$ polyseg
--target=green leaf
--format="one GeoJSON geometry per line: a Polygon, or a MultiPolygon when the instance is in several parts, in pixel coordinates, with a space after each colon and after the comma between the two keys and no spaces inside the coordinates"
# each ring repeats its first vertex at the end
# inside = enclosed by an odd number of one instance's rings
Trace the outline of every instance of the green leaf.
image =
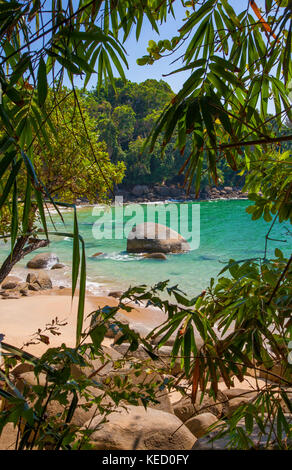
{"type": "Polygon", "coordinates": [[[13,167],[11,172],[10,173],[7,181],[3,191],[0,198],[0,210],[6,201],[10,193],[10,191],[15,182],[20,169],[22,162],[20,158],[13,167]]]}
{"type": "Polygon", "coordinates": [[[104,325],[98,325],[89,331],[91,332],[89,333],[95,348],[97,349],[95,350],[99,350],[101,346],[101,344],[104,338],[107,331],[107,327],[104,325]]]}
{"type": "Polygon", "coordinates": [[[43,106],[46,100],[48,89],[47,78],[46,65],[42,56],[39,62],[39,66],[37,78],[38,98],[38,102],[41,108],[43,106]]]}

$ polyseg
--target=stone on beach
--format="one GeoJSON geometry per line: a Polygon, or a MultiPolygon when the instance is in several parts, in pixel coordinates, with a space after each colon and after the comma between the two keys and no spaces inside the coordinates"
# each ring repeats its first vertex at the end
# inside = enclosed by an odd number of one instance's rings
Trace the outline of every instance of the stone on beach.
{"type": "Polygon", "coordinates": [[[182,398],[177,402],[173,404],[174,413],[184,422],[192,417],[203,413],[210,412],[218,418],[227,414],[229,409],[227,396],[220,391],[218,391],[217,399],[216,400],[207,394],[203,395],[203,399],[201,402],[201,395],[202,394],[198,393],[195,403],[193,403],[191,397],[187,396],[182,398]]]}
{"type": "Polygon", "coordinates": [[[221,423],[216,416],[209,412],[207,412],[195,416],[189,419],[185,422],[186,427],[197,437],[201,437],[202,436],[208,432],[208,428],[216,423],[218,423],[218,425],[222,424],[222,420],[221,423]]]}
{"type": "Polygon", "coordinates": [[[142,196],[142,195],[147,193],[149,190],[148,186],[144,185],[135,185],[131,191],[133,195],[138,196],[142,196]]]}
{"type": "Polygon", "coordinates": [[[131,253],[179,253],[189,251],[190,247],[186,240],[178,233],[170,228],[163,225],[150,222],[147,222],[136,225],[131,231],[128,236],[127,243],[127,251],[131,253]]]}
{"type": "Polygon", "coordinates": [[[134,406],[128,405],[126,409],[121,408],[107,417],[108,422],[104,423],[100,425],[101,417],[96,417],[90,422],[85,423],[85,427],[95,431],[91,434],[90,440],[96,450],[183,450],[187,450],[191,449],[196,440],[195,436],[187,429],[177,417],[169,413],[151,408],[145,409],[141,406],[134,406]]]}
{"type": "MultiPolygon", "coordinates": [[[[122,369],[111,370],[107,375],[102,378],[111,389],[112,390],[118,391],[123,389],[123,384],[127,386],[127,390],[131,393],[138,393],[140,397],[141,395],[147,396],[147,392],[143,392],[143,388],[150,385],[155,397],[156,403],[149,401],[147,407],[153,408],[168,412],[169,413],[173,413],[173,408],[170,401],[167,390],[164,384],[164,378],[158,373],[147,368],[147,366],[142,366],[136,369],[126,364],[124,368],[122,369]],[[118,387],[115,383],[115,378],[119,378],[122,384],[118,387]]],[[[138,398],[139,405],[143,405],[142,400],[138,398]]]]}
{"type": "Polygon", "coordinates": [[[61,269],[65,267],[65,264],[61,263],[57,263],[53,265],[51,269],[53,270],[56,269],[61,269]]]}
{"type": "Polygon", "coordinates": [[[2,293],[1,294],[2,298],[5,299],[17,299],[21,298],[21,293],[16,291],[10,290],[9,290],[2,293]]]}
{"type": "Polygon", "coordinates": [[[123,292],[121,291],[110,291],[108,294],[109,297],[120,298],[122,296],[123,292]]]}
{"type": "Polygon", "coordinates": [[[26,282],[30,284],[35,282],[37,279],[37,275],[34,273],[28,273],[26,278],[26,282]]]}
{"type": "MultiPolygon", "coordinates": [[[[267,419],[264,426],[264,433],[259,427],[257,423],[254,423],[252,432],[248,434],[248,441],[246,449],[265,449],[268,444],[268,449],[277,449],[277,434],[275,426],[267,419]]],[[[229,449],[234,450],[234,442],[231,442],[231,435],[225,435],[211,442],[210,441],[218,434],[219,430],[207,434],[197,440],[192,449],[193,450],[225,450],[229,449]]],[[[244,430],[245,430],[245,420],[243,417],[236,425],[244,430]]],[[[291,415],[286,417],[291,425],[291,415]]],[[[287,445],[291,445],[291,437],[290,440],[288,439],[287,445]]],[[[283,430],[283,434],[286,435],[285,430],[283,430]]]]}
{"type": "Polygon", "coordinates": [[[34,273],[28,273],[26,280],[27,286],[29,290],[36,291],[43,290],[52,289],[53,286],[50,277],[47,272],[42,270],[36,274],[34,273]]]}
{"type": "Polygon", "coordinates": [[[22,281],[19,277],[12,275],[10,275],[6,277],[2,283],[1,287],[3,288],[1,289],[12,289],[16,288],[16,286],[22,281]]]}
{"type": "Polygon", "coordinates": [[[48,253],[41,253],[36,255],[27,263],[27,267],[31,269],[39,269],[48,268],[59,262],[59,259],[56,254],[47,252],[48,253]]]}
{"type": "Polygon", "coordinates": [[[163,368],[165,373],[169,373],[175,376],[181,372],[181,368],[180,359],[176,359],[174,364],[172,368],[170,367],[171,359],[172,347],[168,346],[162,346],[158,351],[154,350],[153,353],[159,357],[159,359],[152,361],[149,354],[146,352],[145,348],[141,345],[134,351],[129,351],[130,345],[129,343],[123,343],[119,345],[114,345],[114,349],[116,350],[128,359],[133,358],[138,359],[142,361],[148,361],[151,363],[155,364],[155,366],[159,368],[163,368]]]}
{"type": "Polygon", "coordinates": [[[52,288],[52,282],[49,276],[45,271],[42,271],[38,273],[37,281],[35,281],[39,284],[41,289],[43,290],[52,288]]]}

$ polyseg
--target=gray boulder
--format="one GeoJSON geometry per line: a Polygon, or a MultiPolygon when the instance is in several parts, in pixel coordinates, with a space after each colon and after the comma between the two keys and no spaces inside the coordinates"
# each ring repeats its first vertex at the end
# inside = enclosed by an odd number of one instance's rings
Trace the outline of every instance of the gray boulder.
{"type": "Polygon", "coordinates": [[[170,228],[163,225],[152,222],[147,222],[136,225],[131,231],[128,236],[127,243],[127,251],[131,253],[177,253],[189,251],[190,247],[186,240],[178,233],[170,228]]]}
{"type": "Polygon", "coordinates": [[[157,360],[151,360],[150,356],[142,345],[138,346],[137,350],[133,351],[129,351],[130,343],[123,343],[119,345],[114,345],[114,349],[128,359],[133,358],[139,359],[141,361],[145,361],[149,362],[153,365],[160,369],[163,369],[163,372],[167,374],[176,375],[180,373],[181,371],[180,359],[176,359],[173,368],[170,367],[171,361],[172,347],[168,346],[162,346],[158,351],[156,350],[153,351],[154,354],[159,357],[157,360]]]}
{"type": "Polygon", "coordinates": [[[66,266],[62,263],[57,263],[53,265],[51,269],[61,269],[65,267],[66,266]]]}
{"type": "MultiPolygon", "coordinates": [[[[263,433],[260,429],[258,425],[254,422],[253,431],[249,434],[246,432],[245,419],[242,419],[237,423],[237,427],[241,427],[251,441],[244,449],[266,449],[264,448],[273,449],[278,449],[278,444],[277,437],[275,432],[276,426],[271,429],[271,424],[267,421],[265,427],[265,432],[263,433]]],[[[210,443],[210,441],[218,434],[219,430],[206,434],[205,436],[198,439],[192,449],[193,450],[224,450],[229,449],[233,450],[237,448],[234,443],[228,435],[219,438],[210,443]]],[[[291,445],[291,439],[285,444],[291,445]]],[[[285,438],[285,431],[283,434],[283,438],[285,438]]]]}
{"type": "Polygon", "coordinates": [[[147,193],[149,189],[148,186],[144,185],[135,185],[131,192],[136,196],[141,196],[147,193]]]}
{"type": "Polygon", "coordinates": [[[218,391],[217,398],[215,402],[214,398],[206,394],[203,396],[203,400],[201,402],[201,393],[199,392],[196,399],[195,403],[193,403],[191,397],[187,396],[182,398],[177,402],[173,404],[174,413],[184,422],[193,417],[200,414],[210,412],[218,418],[228,413],[228,400],[226,396],[222,392],[218,391]]]}
{"type": "Polygon", "coordinates": [[[152,371],[146,366],[142,365],[139,369],[126,367],[122,369],[111,370],[111,371],[101,379],[106,382],[104,384],[109,386],[111,390],[122,391],[125,386],[127,387],[127,391],[133,394],[137,392],[139,397],[138,399],[139,405],[144,405],[142,398],[147,401],[148,395],[147,391],[143,393],[143,389],[147,387],[151,388],[157,403],[149,401],[148,403],[148,407],[158,409],[169,413],[173,413],[173,408],[171,404],[167,390],[165,386],[164,378],[159,373],[152,371]],[[116,385],[116,379],[118,378],[120,385],[116,385]]]}
{"type": "Polygon", "coordinates": [[[12,275],[8,276],[7,276],[2,283],[1,287],[3,288],[1,289],[12,289],[16,288],[18,284],[22,281],[19,277],[12,275]]]}
{"type": "Polygon", "coordinates": [[[96,450],[190,450],[197,439],[192,434],[181,422],[176,416],[166,412],[149,408],[146,410],[141,406],[129,406],[125,409],[121,408],[107,417],[107,422],[99,426],[101,419],[100,417],[93,418],[92,422],[88,422],[84,425],[94,431],[91,435],[90,440],[96,450]]]}
{"type": "Polygon", "coordinates": [[[145,254],[143,257],[147,259],[154,259],[167,260],[167,256],[163,253],[147,253],[149,254],[145,254]]]}
{"type": "Polygon", "coordinates": [[[53,266],[54,264],[59,263],[59,259],[56,254],[52,253],[41,253],[37,255],[36,255],[27,263],[27,267],[31,269],[38,269],[49,268],[53,266]]]}
{"type": "Polygon", "coordinates": [[[207,433],[207,431],[209,427],[215,425],[215,423],[220,423],[220,422],[216,416],[211,413],[207,412],[208,413],[203,413],[195,416],[191,418],[185,422],[186,427],[197,437],[200,437],[207,433]]]}
{"type": "Polygon", "coordinates": [[[52,289],[52,282],[49,276],[45,271],[40,271],[37,277],[37,281],[36,282],[41,286],[39,287],[43,290],[49,289],[52,289]]]}

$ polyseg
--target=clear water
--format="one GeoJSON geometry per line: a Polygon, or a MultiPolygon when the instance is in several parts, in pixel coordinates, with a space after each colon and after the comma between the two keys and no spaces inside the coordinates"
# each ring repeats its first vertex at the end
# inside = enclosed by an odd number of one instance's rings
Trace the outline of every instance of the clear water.
{"type": "MultiPolygon", "coordinates": [[[[225,262],[232,258],[238,260],[262,256],[264,252],[265,237],[270,225],[263,220],[253,221],[244,209],[251,203],[246,200],[218,200],[218,201],[194,203],[183,203],[178,206],[172,206],[174,210],[191,208],[185,206],[191,204],[200,204],[200,244],[198,249],[194,249],[187,253],[167,255],[167,261],[151,259],[144,259],[139,255],[134,255],[126,253],[126,240],[127,230],[123,239],[95,239],[93,235],[93,227],[98,230],[102,228],[106,236],[110,236],[113,226],[121,230],[123,210],[130,211],[138,208],[132,205],[117,208],[113,211],[106,209],[102,222],[97,216],[93,207],[85,207],[78,209],[78,216],[80,233],[84,238],[86,245],[88,288],[95,293],[116,288],[126,288],[130,285],[145,284],[150,285],[163,280],[169,279],[171,285],[177,284],[190,295],[196,294],[208,285],[210,277],[216,277],[225,262]],[[94,258],[90,257],[98,251],[104,255],[94,258]]],[[[51,251],[57,254],[62,262],[68,266],[65,270],[55,270],[51,272],[56,284],[68,285],[70,281],[70,276],[72,249],[72,240],[63,236],[59,237],[53,236],[50,248],[42,249],[37,252],[51,251]]],[[[268,255],[272,257],[275,249],[278,245],[287,255],[291,250],[291,239],[287,234],[287,226],[275,224],[271,236],[276,239],[284,239],[286,243],[274,242],[270,241],[268,247],[268,255]]],[[[61,232],[73,232],[73,218],[71,212],[64,212],[65,228],[58,216],[54,215],[57,230],[61,232]]],[[[180,233],[184,231],[190,221],[186,209],[180,219],[180,233]]],[[[34,255],[30,255],[27,259],[21,261],[17,267],[19,273],[26,274],[25,263],[34,255]]],[[[9,252],[9,245],[1,244],[0,262],[9,252]]],[[[137,215],[135,223],[143,222],[143,213],[137,215]]],[[[161,203],[158,212],[164,212],[165,205],[161,203]]],[[[171,216],[168,222],[173,229],[172,220],[171,216]]]]}

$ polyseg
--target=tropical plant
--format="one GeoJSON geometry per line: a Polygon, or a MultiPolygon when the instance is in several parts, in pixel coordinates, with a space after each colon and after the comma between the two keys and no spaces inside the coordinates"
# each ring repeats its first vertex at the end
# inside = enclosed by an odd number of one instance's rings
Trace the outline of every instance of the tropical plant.
{"type": "MultiPolygon", "coordinates": [[[[95,132],[95,126],[93,120],[87,115],[82,99],[79,98],[80,107],[86,128],[86,133],[80,113],[76,113],[74,97],[70,95],[66,100],[61,100],[68,94],[68,90],[64,89],[58,92],[58,96],[62,103],[54,110],[54,97],[50,91],[45,107],[52,109],[50,118],[55,131],[54,133],[49,125],[44,125],[43,132],[46,136],[46,142],[41,147],[34,131],[32,135],[34,142],[32,146],[32,150],[34,157],[34,169],[51,198],[55,201],[73,203],[79,198],[84,198],[91,203],[99,201],[104,202],[108,200],[109,192],[113,190],[114,185],[122,181],[124,173],[124,164],[119,162],[115,165],[111,163],[104,144],[98,142],[98,137],[95,132]],[[97,159],[109,179],[109,183],[107,186],[102,176],[94,164],[90,155],[91,149],[87,136],[89,136],[97,159]]],[[[27,215],[29,222],[25,232],[25,221],[23,211],[21,206],[22,217],[18,217],[18,233],[24,232],[17,239],[14,248],[0,268],[0,282],[4,279],[16,263],[24,256],[41,247],[49,245],[49,239],[43,239],[38,231],[37,202],[31,204],[27,215]]],[[[0,234],[3,238],[7,238],[12,215],[10,204],[6,203],[2,208],[0,219],[0,234]]],[[[18,181],[18,202],[25,199],[26,186],[27,180],[25,171],[22,167],[19,172],[18,181]]],[[[7,175],[3,180],[3,184],[7,184],[7,175]]]]}
{"type": "MultiPolygon", "coordinates": [[[[228,0],[181,2],[187,9],[186,19],[177,36],[170,40],[150,41],[147,55],[140,60],[141,65],[160,59],[165,51],[168,55],[186,43],[183,66],[178,71],[190,71],[190,76],[159,118],[148,142],[153,149],[158,137],[163,134],[163,148],[169,143],[176,128],[178,149],[184,154],[187,136],[191,133],[192,149],[185,161],[186,181],[190,187],[194,178],[198,194],[205,159],[208,174],[216,184],[218,180],[218,161],[224,159],[230,168],[247,176],[247,191],[254,193],[260,189],[263,193],[254,195],[255,207],[250,209],[255,220],[263,214],[267,220],[272,215],[286,221],[291,217],[291,181],[285,179],[291,163],[288,155],[279,156],[275,147],[292,139],[290,133],[280,133],[287,117],[291,121],[291,104],[288,97],[291,80],[291,2],[287,0],[266,0],[264,11],[260,11],[254,0],[249,1],[241,12],[236,13],[228,0]],[[271,117],[268,107],[269,98],[273,102],[275,111],[271,117]],[[269,125],[274,119],[278,122],[278,128],[269,125]]],[[[98,74],[98,91],[102,86],[102,79],[110,80],[115,88],[111,63],[124,76],[121,62],[126,63],[123,45],[119,42],[119,32],[123,32],[123,42],[127,39],[133,25],[138,39],[144,19],[148,18],[154,30],[159,31],[158,23],[166,20],[168,13],[174,14],[173,1],[145,0],[81,2],[74,8],[70,1],[66,8],[54,1],[44,23],[44,7],[38,2],[25,4],[2,1],[0,7],[2,25],[0,75],[3,97],[0,109],[2,138],[0,169],[2,188],[0,208],[9,202],[12,209],[10,237],[13,251],[17,237],[27,234],[28,218],[32,190],[47,237],[43,198],[58,206],[34,170],[33,131],[41,145],[49,144],[43,131],[45,122],[54,129],[50,112],[46,107],[50,80],[57,102],[62,81],[67,74],[86,135],[91,144],[75,85],[74,76],[83,76],[85,87],[96,66],[98,74]],[[24,230],[19,234],[17,198],[21,166],[25,168],[27,176],[23,209],[24,230]],[[101,26],[96,25],[101,18],[101,26]]],[[[199,385],[203,393],[208,388],[216,398],[220,373],[227,387],[232,387],[232,377],[237,376],[241,380],[248,367],[252,372],[265,368],[280,384],[265,388],[254,401],[238,410],[229,422],[234,445],[243,448],[251,447],[249,437],[255,421],[263,433],[267,420],[272,427],[276,422],[276,445],[287,449],[292,429],[284,413],[284,404],[291,415],[291,402],[285,387],[291,387],[291,365],[287,361],[287,342],[291,340],[291,257],[287,260],[279,249],[273,260],[261,259],[240,261],[231,260],[228,266],[229,276],[221,278],[197,298],[189,300],[176,288],[168,288],[167,292],[175,297],[174,304],[159,298],[167,283],[163,283],[149,292],[142,286],[124,294],[134,300],[147,300],[167,312],[166,324],[156,333],[164,335],[159,346],[179,327],[172,355],[174,361],[179,352],[185,376],[192,378],[192,395],[195,400],[199,385]],[[195,328],[203,340],[203,346],[197,350],[195,328]],[[229,333],[227,337],[220,337],[215,331],[218,324],[219,329],[229,333]],[[245,420],[247,435],[238,424],[243,416],[245,420]],[[273,365],[281,366],[278,372],[273,371],[273,365]]],[[[85,264],[84,241],[79,237],[76,210],[74,220],[74,238],[72,285],[74,294],[80,269],[80,289],[76,341],[79,348],[82,333],[85,287],[85,264]],[[82,242],[82,257],[78,251],[82,242]]],[[[130,340],[133,350],[140,341],[131,331],[118,341],[130,340]]],[[[99,323],[92,341],[98,345],[105,332],[99,323]]],[[[93,162],[106,180],[91,143],[93,162]]],[[[8,386],[14,390],[7,373],[0,373],[8,386]]],[[[2,386],[1,393],[8,401],[13,399],[2,386]]],[[[30,410],[26,420],[32,426],[31,414],[30,410]]],[[[143,343],[153,357],[153,352],[147,343],[143,343]]],[[[120,330],[127,328],[119,323],[120,330]]],[[[63,378],[62,386],[68,387],[63,378]]]]}

